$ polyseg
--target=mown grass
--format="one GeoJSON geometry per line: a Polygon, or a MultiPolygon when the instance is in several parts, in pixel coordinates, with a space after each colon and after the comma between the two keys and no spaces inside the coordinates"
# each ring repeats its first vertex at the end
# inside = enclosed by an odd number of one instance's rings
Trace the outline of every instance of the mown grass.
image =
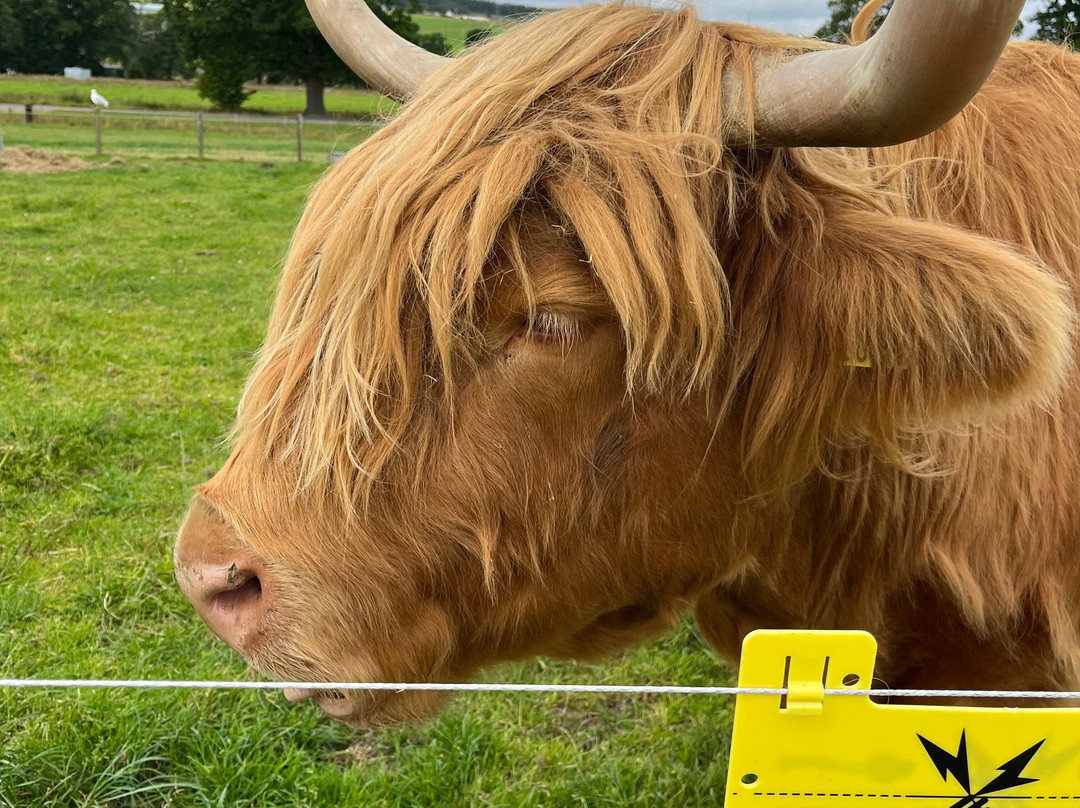
{"type": "MultiPolygon", "coordinates": [[[[174,81],[150,81],[95,77],[90,82],[54,76],[14,76],[0,75],[0,103],[37,104],[92,107],[89,96],[92,86],[108,99],[112,108],[128,109],[209,111],[213,105],[199,96],[192,82],[174,81]]],[[[349,119],[380,116],[391,112],[397,107],[394,102],[379,94],[368,90],[333,87],[326,90],[325,99],[327,110],[333,116],[349,119]]],[[[294,115],[304,111],[306,102],[304,86],[278,85],[249,85],[247,89],[255,91],[243,104],[242,111],[247,113],[282,114],[294,115]]]]}
{"type": "MultiPolygon", "coordinates": [[[[249,679],[246,667],[199,622],[173,583],[170,548],[192,486],[207,478],[226,455],[221,443],[265,325],[276,272],[307,189],[320,172],[316,165],[127,160],[124,164],[64,175],[0,176],[0,465],[0,676],[249,679]]],[[[728,699],[673,697],[633,698],[480,694],[461,696],[435,721],[410,729],[358,732],[332,722],[308,705],[289,706],[280,694],[190,691],[53,691],[0,689],[0,807],[9,808],[159,806],[581,806],[721,805],[732,705],[728,699]]],[[[684,625],[675,635],[599,667],[538,660],[491,671],[492,680],[713,684],[729,682],[729,672],[711,657],[692,628],[684,625]]]]}

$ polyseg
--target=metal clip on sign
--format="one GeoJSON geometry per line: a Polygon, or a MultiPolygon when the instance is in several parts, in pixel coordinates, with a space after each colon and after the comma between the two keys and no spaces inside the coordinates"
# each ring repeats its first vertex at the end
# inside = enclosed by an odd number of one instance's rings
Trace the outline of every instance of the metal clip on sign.
{"type": "Polygon", "coordinates": [[[1080,801],[1080,708],[986,708],[880,705],[861,695],[829,692],[870,688],[877,646],[873,636],[862,632],[810,632],[758,631],[744,640],[739,686],[750,688],[786,688],[786,695],[738,695],[725,804],[761,808],[824,808],[828,806],[921,806],[925,808],[995,808],[1053,801],[1080,801]]]}

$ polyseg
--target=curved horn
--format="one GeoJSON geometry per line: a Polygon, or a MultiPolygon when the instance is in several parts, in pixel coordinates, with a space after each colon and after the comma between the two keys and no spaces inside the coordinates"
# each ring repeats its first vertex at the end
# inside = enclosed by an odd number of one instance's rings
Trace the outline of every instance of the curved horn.
{"type": "Polygon", "coordinates": [[[364,0],[306,0],[309,11],[320,31],[337,55],[358,75],[373,88],[398,100],[405,100],[432,73],[450,59],[431,53],[400,37],[381,22],[364,0]]]}
{"type": "MultiPolygon", "coordinates": [[[[782,63],[756,67],[753,131],[747,131],[746,116],[730,119],[732,146],[886,146],[922,137],[949,121],[972,99],[989,75],[1008,40],[1024,5],[1024,0],[898,0],[876,36],[857,46],[805,53],[782,63]]],[[[725,92],[732,91],[746,99],[742,78],[724,76],[725,92]]]]}

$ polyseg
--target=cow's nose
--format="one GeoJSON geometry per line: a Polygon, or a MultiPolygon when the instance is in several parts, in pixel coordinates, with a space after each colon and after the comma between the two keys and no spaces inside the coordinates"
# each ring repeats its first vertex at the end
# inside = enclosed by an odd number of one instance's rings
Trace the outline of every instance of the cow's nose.
{"type": "Polygon", "coordinates": [[[174,553],[175,574],[182,591],[214,633],[240,653],[248,652],[258,636],[266,613],[265,570],[260,562],[242,547],[233,530],[217,512],[201,496],[196,498],[180,530],[174,553]]]}

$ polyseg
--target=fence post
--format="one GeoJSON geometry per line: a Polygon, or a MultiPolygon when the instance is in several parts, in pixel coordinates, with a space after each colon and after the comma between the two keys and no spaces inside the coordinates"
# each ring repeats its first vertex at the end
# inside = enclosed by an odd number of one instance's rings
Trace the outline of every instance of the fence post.
{"type": "Polygon", "coordinates": [[[25,120],[28,124],[33,122],[33,105],[28,103],[29,104],[25,104],[25,120]]]}
{"type": "Polygon", "coordinates": [[[303,134],[303,127],[304,117],[302,113],[297,115],[297,158],[298,162],[302,162],[303,134]]]}
{"type": "Polygon", "coordinates": [[[3,139],[2,128],[0,128],[0,154],[4,154],[4,146],[3,139]]]}
{"type": "Polygon", "coordinates": [[[96,154],[101,156],[102,150],[101,139],[100,116],[100,107],[95,106],[94,111],[94,120],[95,136],[96,154]]]}
{"type": "Polygon", "coordinates": [[[198,151],[198,156],[201,160],[204,156],[204,139],[203,116],[202,112],[200,111],[196,113],[197,125],[198,151]]]}

